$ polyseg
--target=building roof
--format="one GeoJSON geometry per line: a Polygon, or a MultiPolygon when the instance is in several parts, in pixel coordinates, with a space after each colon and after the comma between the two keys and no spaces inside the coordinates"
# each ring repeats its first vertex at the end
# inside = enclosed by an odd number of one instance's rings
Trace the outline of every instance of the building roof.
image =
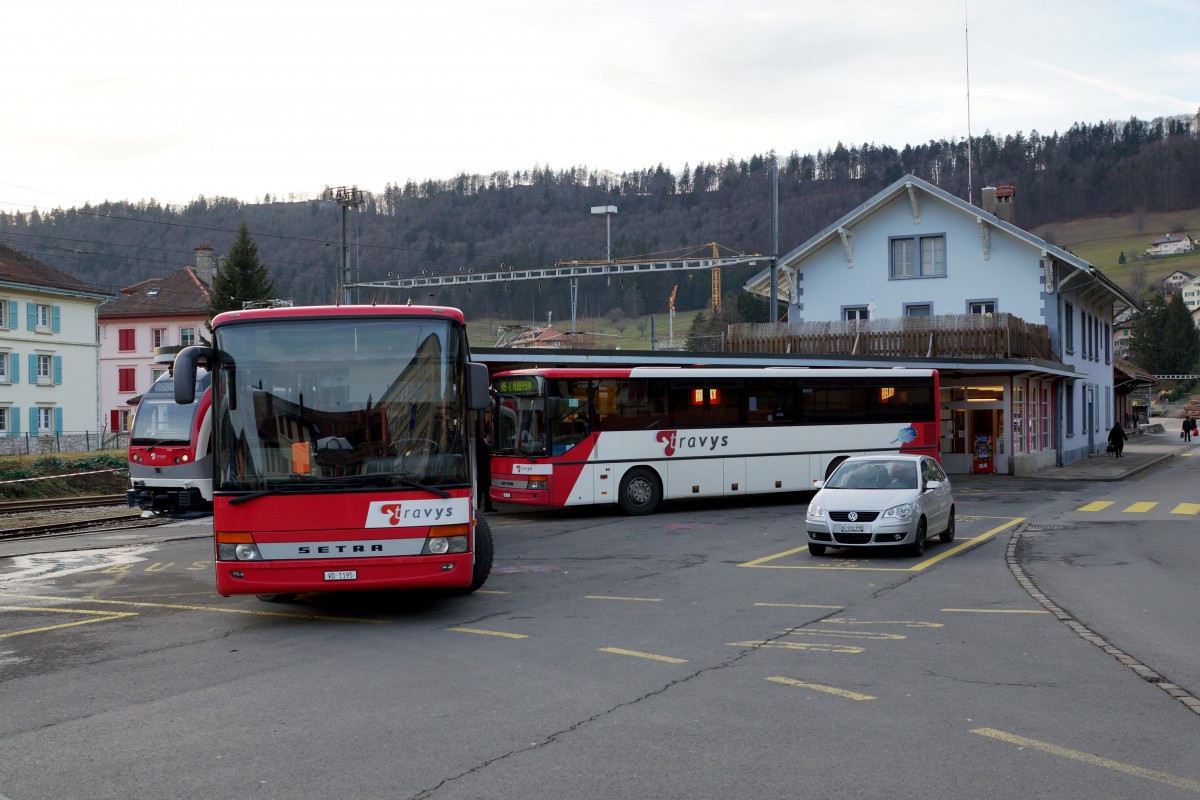
{"type": "MultiPolygon", "coordinates": [[[[1139,304],[1100,270],[1067,250],[1058,247],[916,176],[908,175],[897,180],[808,240],[779,259],[780,266],[793,266],[818,250],[832,240],[840,238],[842,230],[849,229],[872,215],[899,196],[908,195],[911,199],[918,192],[926,194],[967,215],[974,221],[985,222],[990,226],[1042,251],[1074,272],[1085,274],[1100,284],[1112,295],[1113,300],[1139,310],[1139,304]]],[[[747,291],[765,297],[770,293],[770,268],[747,280],[743,287],[747,291]]],[[[780,296],[790,296],[790,279],[786,270],[778,270],[777,284],[780,296]]]]}
{"type": "Polygon", "coordinates": [[[103,299],[111,297],[111,293],[97,286],[84,282],[5,245],[0,243],[0,284],[44,292],[65,293],[103,299]]]}
{"type": "Polygon", "coordinates": [[[99,309],[99,319],[114,318],[157,317],[167,316],[208,317],[211,288],[201,279],[196,267],[187,267],[162,277],[148,279],[122,289],[120,298],[107,303],[99,309]]]}

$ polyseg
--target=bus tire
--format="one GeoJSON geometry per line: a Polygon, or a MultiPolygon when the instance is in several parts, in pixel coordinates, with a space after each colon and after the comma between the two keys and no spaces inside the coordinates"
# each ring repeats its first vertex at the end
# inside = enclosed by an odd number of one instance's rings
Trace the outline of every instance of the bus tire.
{"type": "Polygon", "coordinates": [[[657,473],[646,467],[636,467],[627,471],[622,478],[619,488],[618,501],[621,508],[627,515],[638,516],[652,513],[662,500],[662,485],[657,473]]]}
{"type": "Polygon", "coordinates": [[[488,578],[493,565],[494,551],[494,545],[490,527],[485,519],[477,516],[475,528],[475,555],[471,581],[470,585],[452,590],[452,594],[463,596],[470,594],[482,587],[488,578]]]}
{"type": "Polygon", "coordinates": [[[295,601],[297,593],[277,593],[275,594],[260,594],[255,596],[261,601],[271,603],[290,603],[295,601]]]}

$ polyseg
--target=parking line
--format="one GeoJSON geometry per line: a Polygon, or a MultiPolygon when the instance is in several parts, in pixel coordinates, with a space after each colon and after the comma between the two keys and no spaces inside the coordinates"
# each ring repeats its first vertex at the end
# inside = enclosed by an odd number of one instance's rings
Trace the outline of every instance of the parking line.
{"type": "Polygon", "coordinates": [[[1192,503],[1180,503],[1169,513],[1176,514],[1184,514],[1193,515],[1200,514],[1200,504],[1192,503]]]}
{"type": "Polygon", "coordinates": [[[1097,512],[1105,509],[1114,504],[1113,501],[1093,501],[1075,510],[1082,512],[1097,512]]]}
{"type": "Polygon", "coordinates": [[[810,689],[858,701],[874,700],[878,698],[873,696],[828,686],[800,681],[784,677],[776,677],[765,678],[769,681],[786,685],[810,689]]]}
{"type": "Polygon", "coordinates": [[[817,564],[777,564],[769,563],[807,550],[807,545],[739,564],[737,566],[770,569],[834,570],[855,571],[915,572],[923,570],[936,563],[957,554],[986,540],[1005,530],[1026,521],[1024,517],[1015,518],[973,517],[975,519],[1003,519],[1008,521],[975,537],[963,540],[946,550],[940,550],[937,554],[930,558],[908,567],[877,567],[839,566],[836,558],[817,564]]]}
{"type": "Polygon", "coordinates": [[[823,609],[830,610],[842,610],[845,606],[835,605],[825,605],[790,603],[769,603],[762,602],[752,604],[757,607],[772,607],[795,608],[823,609]]]}
{"type": "Polygon", "coordinates": [[[65,623],[15,631],[0,634],[0,639],[16,636],[43,632],[99,622],[109,621],[138,615],[136,612],[120,612],[38,607],[6,606],[0,606],[0,611],[22,611],[27,612],[84,615],[92,615],[92,618],[65,623]]]}
{"type": "Polygon", "coordinates": [[[228,607],[222,607],[115,600],[104,600],[93,598],[74,598],[58,596],[46,596],[0,592],[1,597],[54,601],[66,603],[82,603],[90,605],[115,605],[142,608],[201,611],[259,616],[330,621],[349,621],[376,624],[385,624],[387,620],[276,611],[270,611],[228,607]]]}
{"type": "Polygon", "coordinates": [[[601,652],[632,656],[652,660],[662,661],[667,663],[680,664],[687,663],[687,659],[683,659],[618,648],[612,648],[606,647],[597,649],[601,652]]]}
{"type": "Polygon", "coordinates": [[[1049,612],[1043,609],[1038,610],[1032,609],[1025,610],[1021,609],[980,609],[958,608],[942,608],[940,612],[973,613],[1017,614],[1048,614],[1049,612]]]}
{"type": "Polygon", "coordinates": [[[1143,513],[1152,509],[1159,504],[1156,502],[1138,502],[1129,506],[1123,510],[1123,513],[1143,513]]]}
{"type": "Polygon", "coordinates": [[[975,734],[989,737],[1021,747],[1034,749],[1064,758],[1142,778],[1175,787],[1200,793],[1200,781],[1185,778],[1116,761],[1092,754],[1074,750],[990,728],[980,728],[970,731],[975,734]]]}
{"type": "Polygon", "coordinates": [[[661,598],[624,597],[618,596],[585,596],[585,599],[602,600],[615,600],[622,601],[645,602],[662,602],[661,598]]]}
{"type": "Polygon", "coordinates": [[[475,634],[493,636],[505,638],[520,639],[529,638],[528,635],[488,630],[463,627],[452,627],[445,629],[449,631],[475,634]]]}

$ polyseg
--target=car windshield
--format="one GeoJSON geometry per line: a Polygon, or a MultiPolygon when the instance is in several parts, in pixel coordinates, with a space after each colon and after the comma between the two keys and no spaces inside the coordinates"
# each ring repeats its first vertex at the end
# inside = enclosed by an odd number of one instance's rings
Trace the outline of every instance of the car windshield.
{"type": "Polygon", "coordinates": [[[838,489],[917,489],[917,465],[914,461],[879,460],[866,462],[843,462],[825,484],[825,488],[838,489]]]}

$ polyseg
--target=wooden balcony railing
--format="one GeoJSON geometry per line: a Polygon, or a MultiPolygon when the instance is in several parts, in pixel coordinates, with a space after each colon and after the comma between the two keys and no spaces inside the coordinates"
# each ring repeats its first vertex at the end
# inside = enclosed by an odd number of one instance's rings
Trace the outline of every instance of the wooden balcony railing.
{"type": "Polygon", "coordinates": [[[921,318],[878,319],[865,321],[838,321],[768,324],[736,324],[729,327],[725,348],[726,352],[812,355],[842,355],[966,359],[1021,358],[1056,360],[1051,348],[1048,328],[1044,325],[1032,324],[1009,314],[989,315],[949,315],[921,318]]]}

